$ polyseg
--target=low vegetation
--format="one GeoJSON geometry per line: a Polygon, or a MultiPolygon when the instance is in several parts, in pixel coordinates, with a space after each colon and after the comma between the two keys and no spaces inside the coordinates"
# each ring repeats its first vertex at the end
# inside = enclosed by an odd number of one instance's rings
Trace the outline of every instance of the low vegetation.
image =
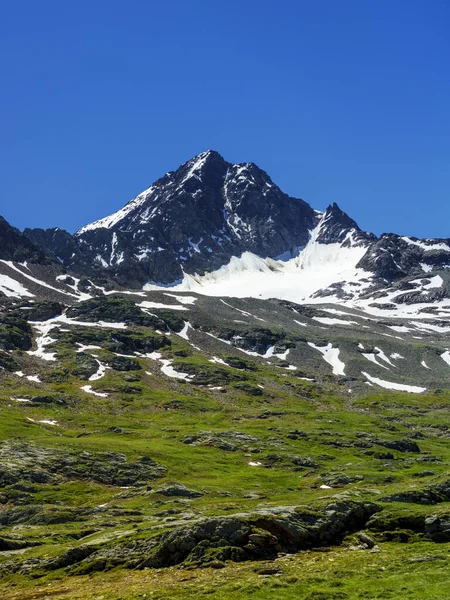
{"type": "MultiPolygon", "coordinates": [[[[109,328],[106,322],[117,323],[118,313],[94,303],[71,318],[106,320],[105,328],[69,324],[53,331],[46,351],[56,353],[53,362],[25,353],[32,345],[17,342],[16,328],[28,335],[28,323],[5,321],[3,338],[15,347],[3,349],[0,394],[0,592],[4,598],[19,599],[36,598],[99,599],[175,598],[345,600],[386,598],[443,599],[450,551],[450,423],[450,391],[443,390],[417,395],[368,389],[355,395],[348,392],[349,382],[329,376],[316,381],[307,363],[303,380],[300,369],[290,371],[281,360],[265,361],[223,344],[223,351],[206,352],[175,333],[183,328],[185,320],[165,309],[159,316],[165,327],[145,326],[135,319],[124,329],[109,328]],[[98,379],[92,379],[101,364],[105,370],[98,379]],[[25,377],[36,372],[38,381],[25,377]]],[[[272,339],[280,354],[293,342],[291,335],[272,339]]],[[[269,334],[258,328],[254,342],[269,334]]],[[[120,314],[127,302],[115,305],[120,314]]]]}

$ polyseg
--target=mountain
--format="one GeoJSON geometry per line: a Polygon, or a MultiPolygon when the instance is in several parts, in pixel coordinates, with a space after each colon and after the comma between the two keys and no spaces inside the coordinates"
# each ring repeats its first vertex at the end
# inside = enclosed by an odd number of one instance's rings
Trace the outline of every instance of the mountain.
{"type": "MultiPolygon", "coordinates": [[[[361,230],[356,222],[334,202],[322,213],[303,201],[286,195],[254,163],[231,164],[212,150],[195,157],[163,177],[114,214],[87,225],[73,235],[61,229],[26,229],[22,234],[3,221],[2,256],[0,260],[0,291],[13,305],[24,300],[58,302],[68,316],[77,304],[96,307],[88,319],[91,324],[107,321],[112,313],[114,322],[127,322],[135,312],[139,321],[157,318],[157,309],[189,311],[186,306],[177,307],[167,299],[187,296],[200,310],[188,309],[192,316],[185,324],[199,349],[206,342],[198,335],[216,335],[219,350],[224,343],[265,359],[272,346],[281,348],[280,357],[290,347],[290,367],[303,370],[309,379],[324,369],[352,379],[351,392],[359,395],[369,383],[392,389],[423,390],[450,383],[447,371],[445,339],[450,328],[450,240],[419,239],[395,234],[376,235],[361,230]],[[265,325],[267,332],[250,335],[251,342],[243,342],[249,335],[241,330],[249,318],[253,325],[265,325]],[[129,299],[127,311],[115,314],[109,301],[122,296],[129,299]],[[402,370],[393,362],[390,356],[403,356],[402,370]],[[282,346],[279,331],[292,331],[282,346]],[[319,368],[316,354],[327,348],[319,368]],[[364,369],[365,358],[372,361],[371,370],[364,369]],[[226,307],[233,296],[232,312],[226,307]],[[430,355],[430,342],[436,346],[430,355]],[[417,350],[417,340],[424,340],[417,350]],[[231,331],[226,323],[234,322],[231,331]]],[[[30,312],[29,304],[20,308],[30,312]]]]}
{"type": "Polygon", "coordinates": [[[56,296],[60,299],[78,298],[71,290],[55,279],[62,275],[65,271],[54,257],[51,252],[46,252],[43,247],[35,243],[17,229],[9,224],[4,218],[0,216],[0,301],[5,298],[30,298],[37,296],[43,299],[56,296]]]}
{"type": "Polygon", "coordinates": [[[0,260],[23,262],[28,261],[32,263],[40,263],[49,262],[43,250],[40,246],[33,243],[27,236],[23,234],[17,229],[9,224],[4,218],[0,216],[0,260]]]}
{"type": "MultiPolygon", "coordinates": [[[[66,267],[86,275],[105,270],[121,284],[131,287],[140,287],[150,282],[166,285],[181,281],[186,273],[203,275],[224,266],[233,258],[248,252],[263,258],[294,257],[308,242],[311,233],[323,216],[302,200],[293,198],[284,193],[275,185],[267,174],[252,163],[234,164],[225,161],[217,152],[209,151],[196,156],[173,172],[169,172],[116,213],[85,226],[73,236],[59,229],[43,230],[26,230],[25,234],[61,260],[66,267]]],[[[374,236],[364,236],[354,221],[333,204],[323,224],[319,241],[324,243],[343,242],[346,234],[351,229],[358,233],[356,241],[367,240],[374,236]]]]}
{"type": "Polygon", "coordinates": [[[365,232],[333,202],[323,213],[284,193],[254,164],[232,165],[214,152],[206,152],[165,176],[119,211],[72,234],[58,228],[19,231],[0,219],[0,494],[2,533],[0,540],[0,595],[17,600],[37,596],[75,598],[198,597],[198,582],[206,579],[200,595],[257,597],[348,598],[373,597],[383,571],[392,597],[422,597],[425,573],[428,593],[436,579],[433,598],[443,597],[438,572],[450,541],[449,416],[450,408],[450,241],[365,232]]]}
{"type": "Polygon", "coordinates": [[[141,285],[150,281],[166,284],[182,279],[184,273],[203,273],[218,268],[235,256],[247,251],[260,255],[273,257],[306,245],[309,231],[316,221],[315,212],[306,202],[289,197],[274,184],[266,173],[253,164],[231,165],[216,152],[208,151],[183,164],[178,170],[167,174],[116,213],[82,228],[75,236],[80,245],[104,266],[108,266],[121,283],[132,278],[141,285]]]}
{"type": "Polygon", "coordinates": [[[74,235],[60,229],[25,229],[23,236],[48,259],[53,259],[84,283],[82,294],[90,285],[109,289],[114,285],[127,289],[157,289],[165,287],[211,295],[251,296],[261,298],[279,297],[294,302],[344,302],[353,307],[384,312],[406,305],[415,305],[418,311],[436,307],[450,297],[450,240],[419,239],[395,234],[384,234],[379,237],[361,230],[354,220],[333,203],[323,212],[315,210],[303,200],[290,197],[281,191],[265,172],[252,163],[233,164],[226,161],[216,152],[211,150],[200,154],[158,180],[117,212],[83,227],[74,235]]]}
{"type": "Polygon", "coordinates": [[[69,265],[73,262],[73,258],[79,254],[79,249],[75,239],[70,233],[62,229],[56,227],[44,230],[40,228],[29,229],[31,228],[25,228],[23,234],[32,242],[43,250],[45,254],[55,259],[60,263],[64,265],[69,265]]]}

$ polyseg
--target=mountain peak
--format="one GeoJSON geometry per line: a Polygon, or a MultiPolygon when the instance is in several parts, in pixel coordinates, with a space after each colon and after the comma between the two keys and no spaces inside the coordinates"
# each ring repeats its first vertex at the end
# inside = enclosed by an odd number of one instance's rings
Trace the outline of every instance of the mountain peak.
{"type": "Polygon", "coordinates": [[[269,175],[252,162],[233,164],[225,160],[217,151],[207,150],[186,161],[177,170],[169,172],[117,212],[80,229],[75,236],[87,265],[92,261],[99,266],[108,268],[128,282],[132,277],[133,285],[156,281],[166,284],[182,278],[184,273],[203,273],[226,264],[232,256],[238,256],[247,251],[262,257],[276,257],[295,247],[305,246],[316,221],[315,213],[307,203],[284,194],[271,180],[269,175]]]}
{"type": "Polygon", "coordinates": [[[186,166],[189,165],[196,168],[200,168],[204,165],[213,162],[217,162],[226,163],[225,159],[216,151],[209,149],[211,150],[204,151],[193,157],[181,165],[181,169],[186,166]]]}
{"type": "Polygon", "coordinates": [[[219,153],[213,150],[208,150],[195,156],[181,165],[176,171],[170,174],[179,188],[185,184],[190,180],[202,181],[202,175],[217,177],[221,180],[225,177],[226,172],[229,165],[219,153]]]}
{"type": "Polygon", "coordinates": [[[225,160],[218,151],[211,149],[209,149],[205,151],[200,153],[192,158],[191,160],[202,159],[219,159],[223,161],[225,160]]]}
{"type": "Polygon", "coordinates": [[[320,223],[317,237],[317,241],[327,244],[334,243],[340,243],[351,246],[364,244],[375,239],[374,235],[361,231],[357,223],[343,211],[335,201],[327,207],[323,214],[320,223]]]}
{"type": "Polygon", "coordinates": [[[0,250],[0,260],[10,260],[18,262],[28,261],[32,263],[41,263],[50,262],[50,260],[44,253],[41,247],[37,246],[16,228],[12,226],[0,215],[0,239],[1,243],[0,250]]]}
{"type": "Polygon", "coordinates": [[[327,209],[326,209],[325,213],[332,213],[345,214],[336,202],[331,203],[333,204],[328,205],[327,209]]]}

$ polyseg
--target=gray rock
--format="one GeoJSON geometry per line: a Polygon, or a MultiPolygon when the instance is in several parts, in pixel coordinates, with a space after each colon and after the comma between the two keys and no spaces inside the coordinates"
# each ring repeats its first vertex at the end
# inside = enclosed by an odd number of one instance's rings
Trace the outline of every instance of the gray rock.
{"type": "Polygon", "coordinates": [[[360,543],[365,545],[368,549],[372,549],[375,545],[375,541],[369,536],[364,532],[358,532],[356,535],[360,543]]]}
{"type": "Polygon", "coordinates": [[[175,497],[196,498],[201,497],[204,495],[202,492],[194,490],[188,488],[182,484],[176,484],[168,484],[160,487],[154,490],[154,493],[160,494],[166,496],[175,497]]]}
{"type": "Polygon", "coordinates": [[[443,543],[444,542],[450,542],[450,514],[445,515],[436,515],[429,517],[425,519],[425,535],[430,539],[435,542],[443,543]]]}
{"type": "Polygon", "coordinates": [[[418,445],[415,441],[405,439],[403,440],[394,440],[388,441],[378,440],[377,444],[385,447],[403,452],[420,453],[420,449],[418,445]]]}
{"type": "Polygon", "coordinates": [[[391,495],[380,499],[380,501],[387,502],[407,502],[426,505],[431,505],[450,501],[450,480],[448,480],[437,484],[431,485],[424,489],[420,490],[410,490],[391,495]]]}

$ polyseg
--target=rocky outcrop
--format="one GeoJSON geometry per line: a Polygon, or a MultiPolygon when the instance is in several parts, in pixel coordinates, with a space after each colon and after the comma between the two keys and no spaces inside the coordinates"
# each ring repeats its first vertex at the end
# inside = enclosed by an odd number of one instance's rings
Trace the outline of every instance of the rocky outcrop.
{"type": "Polygon", "coordinates": [[[440,543],[450,542],[450,517],[449,513],[444,515],[434,515],[429,517],[425,519],[425,535],[432,541],[440,543]]]}
{"type": "Polygon", "coordinates": [[[48,263],[52,262],[45,253],[41,247],[35,244],[24,235],[17,229],[11,226],[4,218],[0,216],[0,259],[3,260],[22,262],[27,261],[31,263],[48,263]]]}
{"type": "Polygon", "coordinates": [[[0,446],[0,487],[4,487],[21,481],[31,483],[55,483],[66,480],[88,480],[108,485],[127,486],[141,485],[163,476],[166,472],[166,468],[148,457],[143,457],[136,461],[129,461],[126,455],[112,452],[67,452],[54,448],[44,448],[29,444],[18,442],[3,442],[0,446]]]}
{"type": "Polygon", "coordinates": [[[450,480],[448,480],[440,483],[431,485],[424,489],[414,490],[410,490],[391,495],[380,499],[380,501],[387,502],[401,502],[428,505],[432,505],[450,501],[450,480]]]}
{"type": "Polygon", "coordinates": [[[296,552],[300,550],[340,543],[346,534],[361,529],[373,514],[380,510],[375,504],[358,502],[338,502],[329,505],[322,511],[316,511],[303,507],[283,507],[254,513],[206,519],[184,527],[178,527],[154,540],[142,541],[142,545],[137,544],[125,559],[128,566],[133,568],[160,567],[178,564],[185,561],[206,564],[214,560],[251,560],[275,557],[280,552],[296,552]]]}
{"type": "Polygon", "coordinates": [[[139,287],[150,281],[170,283],[182,278],[184,273],[204,273],[218,268],[243,252],[248,251],[263,257],[275,257],[305,245],[309,238],[309,232],[317,222],[317,214],[306,202],[289,196],[281,191],[265,172],[252,163],[235,165],[227,162],[217,152],[209,151],[196,156],[173,172],[168,173],[116,213],[84,227],[74,237],[60,229],[27,229],[25,233],[29,239],[60,260],[65,266],[79,273],[95,275],[105,270],[119,282],[130,287],[139,287]]]}
{"type": "Polygon", "coordinates": [[[16,316],[12,313],[4,313],[0,312],[0,350],[8,351],[15,350],[31,350],[33,339],[33,334],[32,329],[28,322],[24,319],[22,315],[16,316]]]}
{"type": "Polygon", "coordinates": [[[81,546],[66,550],[61,556],[50,559],[31,559],[23,562],[15,561],[3,563],[0,571],[25,574],[58,568],[71,567],[71,572],[77,574],[110,569],[120,565],[136,569],[168,567],[182,563],[206,566],[227,560],[235,561],[273,559],[281,552],[294,552],[341,543],[346,535],[363,529],[371,517],[381,509],[376,505],[366,502],[345,501],[330,504],[322,510],[316,510],[305,507],[282,507],[224,517],[217,517],[196,521],[148,539],[137,539],[132,543],[110,545],[100,548],[81,546]]]}
{"type": "Polygon", "coordinates": [[[371,233],[363,232],[359,227],[356,222],[352,219],[344,212],[340,208],[335,202],[326,209],[320,223],[317,234],[316,241],[323,244],[339,243],[346,247],[365,245],[376,240],[376,236],[371,233]]]}
{"type": "Polygon", "coordinates": [[[388,281],[394,281],[409,277],[424,277],[423,264],[428,270],[444,269],[450,265],[450,239],[422,239],[403,237],[395,234],[384,234],[374,242],[370,249],[359,262],[358,267],[370,272],[376,277],[388,281]]]}
{"type": "Polygon", "coordinates": [[[176,483],[167,484],[156,489],[154,493],[169,497],[195,498],[203,497],[203,493],[201,491],[193,490],[188,488],[182,484],[176,483]]]}
{"type": "Polygon", "coordinates": [[[175,171],[169,172],[115,213],[85,226],[73,235],[61,229],[26,229],[23,235],[1,219],[0,224],[0,258],[19,261],[50,262],[79,276],[91,293],[99,293],[115,284],[137,289],[148,283],[168,285],[180,282],[186,275],[199,276],[212,272],[247,253],[251,268],[262,259],[266,268],[276,270],[288,259],[301,256],[301,251],[307,246],[306,259],[318,261],[317,268],[321,268],[320,259],[324,246],[336,244],[336,250],[355,257],[354,266],[368,273],[360,290],[352,290],[342,281],[336,281],[314,293],[315,297],[337,296],[343,300],[366,294],[384,296],[393,291],[405,291],[396,295],[395,303],[433,302],[450,297],[450,282],[429,289],[418,280],[426,274],[447,269],[450,265],[450,239],[421,239],[384,233],[379,239],[374,234],[362,231],[354,220],[333,203],[324,212],[316,211],[304,201],[286,194],[254,163],[232,164],[210,149],[184,163],[175,171]]]}

